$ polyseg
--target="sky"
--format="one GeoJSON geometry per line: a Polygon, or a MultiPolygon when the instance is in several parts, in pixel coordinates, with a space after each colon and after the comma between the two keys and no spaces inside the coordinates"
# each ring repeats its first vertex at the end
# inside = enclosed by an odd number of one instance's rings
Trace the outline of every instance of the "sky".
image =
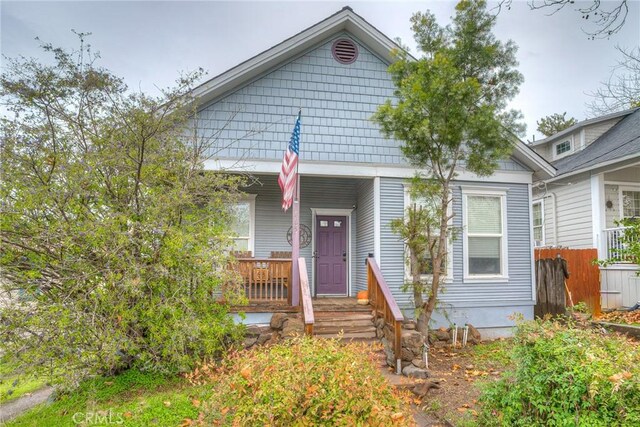
{"type": "MultiPolygon", "coordinates": [[[[271,47],[331,15],[346,5],[392,39],[399,37],[417,56],[408,19],[417,11],[431,10],[443,25],[448,23],[454,11],[454,1],[310,1],[200,1],[139,1],[77,2],[43,1],[1,1],[0,5],[0,51],[7,57],[25,56],[45,59],[36,38],[67,49],[78,48],[77,38],[71,30],[93,33],[88,39],[93,49],[100,52],[100,64],[123,78],[131,88],[157,93],[157,88],[170,86],[181,72],[204,68],[210,78],[271,47]]],[[[625,25],[620,32],[607,39],[590,40],[585,31],[593,28],[572,9],[586,5],[580,2],[553,15],[550,10],[530,10],[525,0],[513,0],[512,10],[502,10],[498,17],[494,32],[499,40],[512,39],[518,46],[519,69],[526,79],[510,106],[524,113],[528,140],[542,137],[536,130],[536,121],[549,114],[566,112],[580,121],[588,117],[589,92],[595,91],[609,76],[620,55],[615,49],[615,45],[630,48],[640,45],[640,0],[629,0],[629,14],[625,25]]],[[[605,7],[613,3],[604,1],[605,7]]]]}

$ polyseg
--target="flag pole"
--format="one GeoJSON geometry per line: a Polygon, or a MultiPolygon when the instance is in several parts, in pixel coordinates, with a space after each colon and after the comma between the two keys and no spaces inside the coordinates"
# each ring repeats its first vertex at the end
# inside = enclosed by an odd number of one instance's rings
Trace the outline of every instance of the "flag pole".
{"type": "MultiPolygon", "coordinates": [[[[300,289],[300,278],[298,262],[300,254],[300,176],[298,172],[300,159],[300,154],[298,154],[298,160],[296,164],[296,185],[293,204],[292,215],[292,275],[291,304],[295,307],[299,305],[300,289]]],[[[300,142],[298,145],[298,151],[300,151],[300,142]]],[[[299,117],[301,117],[301,107],[299,113],[299,117]]]]}

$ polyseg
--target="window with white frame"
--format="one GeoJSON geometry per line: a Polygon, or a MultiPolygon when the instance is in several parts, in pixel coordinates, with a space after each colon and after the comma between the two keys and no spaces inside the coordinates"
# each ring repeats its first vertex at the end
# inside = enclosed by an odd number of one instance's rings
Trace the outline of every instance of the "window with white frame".
{"type": "Polygon", "coordinates": [[[492,189],[484,190],[474,188],[470,189],[463,188],[463,206],[464,226],[463,233],[464,277],[465,281],[507,279],[507,263],[506,208],[506,191],[492,189]]]}
{"type": "Polygon", "coordinates": [[[254,252],[255,209],[255,195],[248,195],[247,197],[240,200],[231,206],[232,224],[232,229],[234,233],[233,243],[233,250],[238,251],[249,251],[254,252]]]}
{"type": "Polygon", "coordinates": [[[636,191],[628,189],[621,189],[621,205],[622,218],[640,218],[640,191],[636,191]]]}
{"type": "Polygon", "coordinates": [[[539,200],[534,202],[532,206],[533,232],[535,246],[544,246],[544,207],[543,200],[539,200]]]}
{"type": "MultiPolygon", "coordinates": [[[[433,204],[422,198],[418,197],[411,197],[410,193],[408,188],[405,188],[405,215],[407,214],[406,209],[415,204],[417,208],[426,209],[438,209],[433,204]]],[[[450,261],[452,250],[452,244],[451,239],[447,238],[447,253],[444,260],[445,268],[445,280],[450,280],[453,276],[453,265],[450,261]]],[[[425,278],[433,274],[433,263],[429,254],[427,251],[423,264],[423,271],[421,271],[421,276],[425,278]]],[[[406,259],[406,277],[409,278],[411,271],[408,253],[406,259]]],[[[439,239],[439,229],[437,230],[432,230],[436,233],[430,238],[435,239],[439,239]]],[[[450,202],[447,215],[451,215],[452,207],[450,202]]]]}
{"type": "Polygon", "coordinates": [[[569,140],[565,140],[555,145],[555,154],[556,156],[560,156],[565,153],[567,153],[572,150],[571,149],[571,141],[569,140]]]}

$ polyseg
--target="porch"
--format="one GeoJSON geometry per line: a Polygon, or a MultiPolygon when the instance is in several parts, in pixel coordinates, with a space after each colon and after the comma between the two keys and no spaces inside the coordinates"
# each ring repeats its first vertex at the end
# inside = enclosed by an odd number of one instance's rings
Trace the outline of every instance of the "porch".
{"type": "Polygon", "coordinates": [[[367,287],[369,302],[365,304],[359,304],[355,297],[312,297],[307,272],[306,259],[298,258],[299,275],[299,303],[293,306],[291,298],[293,282],[291,270],[292,260],[280,258],[240,258],[231,266],[241,275],[242,285],[249,302],[247,306],[234,306],[234,311],[249,313],[274,313],[278,312],[299,313],[303,321],[305,334],[328,338],[333,338],[339,336],[343,339],[376,339],[376,330],[373,320],[382,317],[393,332],[393,347],[398,367],[401,353],[401,331],[404,318],[398,305],[377,264],[372,256],[366,259],[367,287]]]}

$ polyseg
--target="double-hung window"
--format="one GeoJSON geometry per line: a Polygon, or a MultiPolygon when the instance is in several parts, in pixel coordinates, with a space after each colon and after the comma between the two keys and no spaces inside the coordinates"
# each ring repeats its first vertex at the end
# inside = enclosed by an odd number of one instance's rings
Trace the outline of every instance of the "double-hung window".
{"type": "Polygon", "coordinates": [[[233,250],[238,251],[250,251],[254,253],[255,210],[255,196],[250,194],[235,203],[231,206],[232,224],[231,224],[234,235],[233,240],[233,250]]]}
{"type": "Polygon", "coordinates": [[[471,188],[464,187],[463,192],[463,217],[464,225],[463,230],[464,282],[480,281],[506,281],[508,277],[507,264],[506,191],[502,190],[471,188]]]}
{"type": "Polygon", "coordinates": [[[533,226],[533,233],[535,245],[536,247],[540,246],[544,246],[544,207],[543,200],[539,200],[534,202],[532,206],[533,226]]]}

